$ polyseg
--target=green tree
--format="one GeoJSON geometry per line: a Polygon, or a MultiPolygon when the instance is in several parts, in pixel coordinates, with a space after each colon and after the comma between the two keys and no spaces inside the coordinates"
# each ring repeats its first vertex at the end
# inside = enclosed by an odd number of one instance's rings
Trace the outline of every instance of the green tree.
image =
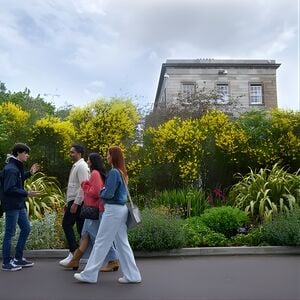
{"type": "Polygon", "coordinates": [[[140,117],[136,108],[130,99],[113,98],[108,101],[105,99],[100,99],[87,105],[82,108],[74,108],[70,113],[69,120],[74,124],[76,131],[76,139],[84,144],[89,151],[94,151],[98,152],[105,157],[108,146],[117,145],[128,150],[130,147],[130,143],[134,141],[138,122],[140,117]]]}

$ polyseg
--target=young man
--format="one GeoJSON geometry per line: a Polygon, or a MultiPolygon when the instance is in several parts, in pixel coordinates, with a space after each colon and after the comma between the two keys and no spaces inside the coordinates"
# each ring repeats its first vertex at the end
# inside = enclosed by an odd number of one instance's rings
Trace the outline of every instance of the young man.
{"type": "Polygon", "coordinates": [[[81,182],[87,180],[89,177],[89,169],[87,163],[83,160],[84,151],[83,147],[79,145],[72,145],[70,152],[70,157],[74,163],[71,170],[69,177],[67,190],[65,210],[63,219],[62,224],[63,228],[69,247],[69,255],[64,259],[59,262],[60,265],[65,266],[72,260],[74,252],[78,247],[75,236],[73,228],[74,224],[76,223],[77,230],[80,236],[83,227],[84,219],[80,218],[80,211],[83,200],[83,192],[81,188],[81,182]]]}
{"type": "Polygon", "coordinates": [[[23,251],[30,232],[30,226],[25,207],[25,197],[33,197],[38,195],[38,191],[28,191],[24,190],[24,181],[40,169],[38,164],[33,164],[29,172],[25,172],[23,163],[26,162],[29,156],[30,149],[26,144],[18,143],[13,146],[12,155],[8,155],[8,161],[4,168],[3,191],[3,196],[2,203],[5,214],[5,230],[2,249],[3,261],[2,270],[7,271],[15,271],[20,270],[24,267],[32,267],[33,263],[26,260],[23,256],[23,251]],[[15,250],[15,256],[14,260],[10,255],[11,247],[11,241],[16,231],[16,227],[17,223],[20,229],[20,233],[15,250]]]}

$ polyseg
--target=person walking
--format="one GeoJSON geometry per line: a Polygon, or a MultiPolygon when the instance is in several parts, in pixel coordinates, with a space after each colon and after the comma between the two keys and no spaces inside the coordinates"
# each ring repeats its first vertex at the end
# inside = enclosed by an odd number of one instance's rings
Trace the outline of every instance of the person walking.
{"type": "Polygon", "coordinates": [[[64,266],[68,264],[72,259],[74,253],[78,246],[75,236],[73,227],[76,222],[77,231],[80,236],[83,227],[84,219],[80,218],[80,211],[83,200],[83,192],[81,188],[81,183],[89,178],[89,169],[87,164],[84,160],[84,150],[82,146],[74,143],[70,150],[70,155],[71,159],[74,163],[70,172],[67,189],[66,200],[66,204],[64,208],[64,214],[63,218],[62,225],[67,241],[69,248],[69,253],[67,257],[59,262],[60,265],[64,266]]]}
{"type": "Polygon", "coordinates": [[[100,192],[100,196],[105,204],[105,208],[92,252],[88,260],[87,264],[82,272],[74,274],[74,278],[81,282],[96,283],[99,275],[99,271],[114,240],[118,254],[123,277],[118,279],[118,283],[140,283],[142,279],[131,248],[128,239],[126,222],[128,214],[128,209],[126,205],[127,197],[127,193],[126,186],[128,179],[123,153],[121,149],[117,146],[109,147],[107,154],[107,161],[112,167],[108,174],[105,184],[105,188],[100,192]]]}
{"type": "Polygon", "coordinates": [[[29,156],[30,148],[25,144],[21,143],[17,143],[13,146],[12,155],[8,155],[7,163],[4,168],[3,173],[3,187],[2,202],[3,210],[5,213],[5,225],[2,252],[3,259],[2,270],[7,271],[17,271],[27,267],[32,267],[34,263],[25,259],[23,256],[23,252],[28,237],[30,233],[30,224],[25,207],[25,197],[34,197],[38,195],[38,191],[26,191],[24,188],[24,181],[39,170],[40,166],[36,163],[32,165],[30,171],[25,172],[23,163],[26,162],[29,156]],[[14,260],[11,256],[11,241],[15,234],[17,223],[20,229],[20,232],[15,249],[14,260]]]}
{"type": "MultiPolygon", "coordinates": [[[[89,180],[83,181],[81,184],[84,194],[84,198],[83,205],[99,209],[99,218],[95,220],[86,218],[84,222],[83,228],[81,234],[81,239],[79,247],[76,250],[71,261],[66,265],[64,266],[65,268],[77,270],[79,266],[80,260],[90,245],[94,245],[95,240],[99,227],[101,220],[102,215],[104,211],[104,204],[100,197],[100,190],[104,187],[104,183],[106,178],[106,170],[101,156],[97,153],[91,153],[88,157],[87,163],[91,173],[89,180]]],[[[118,271],[119,265],[116,253],[114,247],[111,247],[108,254],[106,259],[107,263],[105,267],[100,270],[106,272],[113,271],[118,271]]]]}

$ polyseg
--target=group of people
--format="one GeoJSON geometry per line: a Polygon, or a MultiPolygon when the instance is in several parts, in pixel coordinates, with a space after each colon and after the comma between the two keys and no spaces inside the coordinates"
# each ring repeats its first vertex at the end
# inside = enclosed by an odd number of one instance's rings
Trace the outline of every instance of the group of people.
{"type": "MultiPolygon", "coordinates": [[[[141,276],[128,240],[126,220],[127,220],[128,210],[126,205],[128,177],[122,150],[117,146],[109,147],[107,154],[107,160],[112,169],[107,174],[102,157],[97,153],[90,153],[86,163],[84,159],[84,150],[82,146],[76,144],[71,147],[70,154],[73,164],[69,177],[62,225],[69,248],[69,255],[58,263],[65,268],[78,269],[80,260],[87,250],[91,249],[86,266],[81,273],[74,273],[74,278],[81,282],[96,283],[100,272],[117,271],[120,266],[123,276],[118,279],[118,283],[141,283],[141,276]],[[83,219],[80,214],[83,205],[99,209],[99,219],[83,219]],[[73,228],[75,224],[81,238],[78,246],[73,228]]],[[[15,271],[34,266],[33,262],[26,260],[23,255],[25,244],[30,232],[30,224],[26,213],[25,202],[26,197],[32,197],[40,195],[38,191],[25,191],[24,186],[24,181],[41,168],[38,164],[33,164],[29,172],[25,172],[23,163],[28,160],[30,149],[26,144],[19,143],[14,145],[11,156],[9,155],[3,171],[3,187],[2,204],[5,215],[5,227],[2,250],[3,258],[2,270],[9,271],[15,271]],[[11,241],[15,233],[17,223],[20,229],[20,233],[16,247],[14,258],[11,257],[11,241]]]]}

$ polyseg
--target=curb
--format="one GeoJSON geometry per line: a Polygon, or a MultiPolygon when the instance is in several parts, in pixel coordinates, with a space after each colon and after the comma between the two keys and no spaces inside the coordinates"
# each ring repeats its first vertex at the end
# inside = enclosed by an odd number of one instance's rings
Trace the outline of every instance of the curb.
{"type": "MultiPolygon", "coordinates": [[[[300,255],[300,247],[276,246],[247,247],[246,247],[212,247],[190,248],[175,249],[162,251],[146,252],[135,251],[134,254],[136,258],[147,258],[170,257],[180,257],[203,256],[222,256],[245,255],[300,255]]],[[[24,256],[28,258],[65,258],[68,254],[68,249],[47,249],[43,250],[28,250],[24,251],[24,256]]]]}

